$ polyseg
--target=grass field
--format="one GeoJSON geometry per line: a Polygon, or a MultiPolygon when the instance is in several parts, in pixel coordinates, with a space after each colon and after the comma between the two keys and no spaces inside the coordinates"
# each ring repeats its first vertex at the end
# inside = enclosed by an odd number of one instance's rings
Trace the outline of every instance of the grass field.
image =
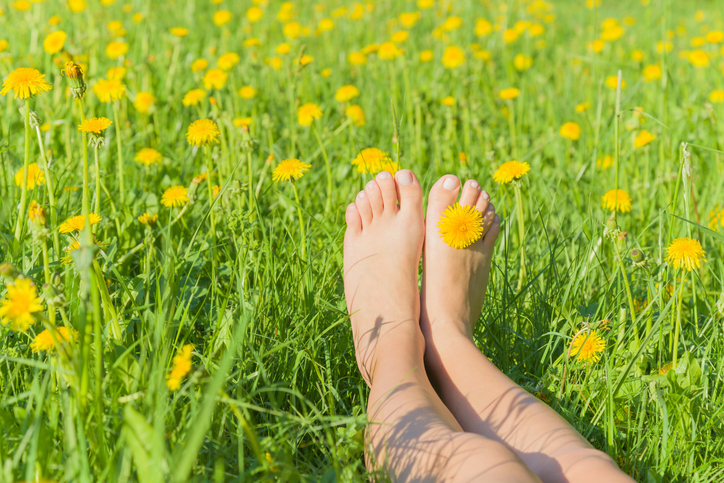
{"type": "Polygon", "coordinates": [[[454,0],[299,1],[255,0],[0,0],[0,76],[4,81],[0,117],[0,297],[0,482],[366,481],[362,437],[367,387],[357,371],[342,284],[343,209],[378,169],[413,168],[426,190],[445,172],[478,180],[490,193],[503,222],[486,303],[475,337],[480,348],[506,374],[554,408],[639,482],[720,482],[724,480],[724,150],[720,115],[724,113],[724,14],[715,1],[634,0],[630,1],[454,0]],[[273,168],[290,157],[312,165],[297,181],[274,181],[273,168]],[[511,159],[528,163],[531,171],[510,183],[495,183],[493,173],[511,159]]]}

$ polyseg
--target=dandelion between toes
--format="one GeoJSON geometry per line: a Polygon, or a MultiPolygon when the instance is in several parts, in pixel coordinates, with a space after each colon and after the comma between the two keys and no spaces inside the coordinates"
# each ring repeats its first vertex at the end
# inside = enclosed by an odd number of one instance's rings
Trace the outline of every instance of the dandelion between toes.
{"type": "Polygon", "coordinates": [[[596,450],[557,413],[508,379],[474,346],[473,333],[482,308],[495,244],[501,223],[488,194],[472,179],[463,186],[455,175],[445,175],[430,190],[427,214],[423,218],[422,189],[416,176],[409,170],[399,170],[394,177],[386,170],[377,175],[347,208],[344,253],[345,294],[350,315],[359,370],[369,386],[368,417],[370,421],[366,436],[367,462],[371,470],[381,470],[397,481],[583,482],[632,482],[606,454],[596,450]],[[418,292],[419,257],[423,256],[422,292],[418,292]]]}

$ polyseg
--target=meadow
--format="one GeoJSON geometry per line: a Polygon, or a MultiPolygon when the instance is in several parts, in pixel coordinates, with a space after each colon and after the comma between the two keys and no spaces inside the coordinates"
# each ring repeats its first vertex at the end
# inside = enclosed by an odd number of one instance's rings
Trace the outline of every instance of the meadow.
{"type": "Polygon", "coordinates": [[[504,373],[551,406],[639,482],[724,482],[724,147],[724,130],[718,118],[724,111],[724,14],[714,1],[480,0],[296,0],[0,0],[0,275],[0,482],[114,482],[367,481],[363,437],[367,388],[357,369],[342,284],[343,209],[379,170],[413,169],[426,190],[444,173],[477,179],[490,194],[502,222],[486,304],[475,335],[479,347],[504,373]],[[506,178],[499,168],[513,159],[529,166],[529,172],[506,178]],[[290,158],[304,164],[290,180],[278,166],[290,158]]]}

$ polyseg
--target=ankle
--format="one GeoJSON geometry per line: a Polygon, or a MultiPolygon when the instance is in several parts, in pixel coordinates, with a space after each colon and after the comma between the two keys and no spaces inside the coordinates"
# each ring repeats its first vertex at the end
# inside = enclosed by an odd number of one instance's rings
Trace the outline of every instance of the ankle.
{"type": "Polygon", "coordinates": [[[357,354],[359,369],[370,388],[379,374],[393,372],[406,373],[424,365],[425,341],[418,322],[413,323],[403,323],[379,337],[375,344],[371,355],[363,364],[359,358],[360,354],[357,354]]]}

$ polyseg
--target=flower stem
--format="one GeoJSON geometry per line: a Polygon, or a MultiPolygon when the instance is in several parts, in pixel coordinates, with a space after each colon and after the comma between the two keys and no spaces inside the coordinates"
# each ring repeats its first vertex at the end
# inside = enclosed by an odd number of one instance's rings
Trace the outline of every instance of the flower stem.
{"type": "Polygon", "coordinates": [[[332,179],[332,172],[331,167],[325,147],[320,134],[318,130],[313,123],[313,128],[322,152],[326,167],[327,181],[327,197],[325,205],[325,215],[329,214],[331,209],[332,193],[333,184],[332,179]]]}
{"type": "Polygon", "coordinates": [[[210,209],[209,218],[211,227],[212,243],[211,250],[212,272],[212,296],[213,298],[216,276],[216,268],[217,264],[216,247],[217,242],[215,224],[215,217],[213,204],[214,202],[214,198],[212,182],[211,178],[213,170],[213,165],[210,146],[204,146],[204,152],[206,160],[208,178],[207,179],[207,190],[209,201],[209,211],[210,209]]]}
{"type": "Polygon", "coordinates": [[[306,239],[305,232],[303,215],[301,209],[300,199],[299,198],[297,189],[294,182],[292,180],[292,187],[294,192],[295,200],[297,204],[297,210],[300,228],[301,240],[301,256],[303,260],[306,259],[306,239]]]}
{"type": "Polygon", "coordinates": [[[29,99],[27,99],[25,105],[26,109],[25,116],[25,142],[24,165],[24,171],[23,180],[21,188],[21,198],[15,234],[15,239],[19,242],[22,235],[26,215],[27,195],[29,172],[30,142],[30,112],[29,99]]]}
{"type": "Polygon", "coordinates": [[[521,254],[520,269],[518,285],[518,291],[520,291],[525,281],[526,275],[525,241],[525,230],[524,213],[522,200],[522,196],[519,183],[517,180],[513,184],[516,200],[517,217],[518,221],[519,241],[521,254]]]}
{"type": "Polygon", "coordinates": [[[671,346],[672,348],[672,368],[675,370],[677,366],[678,358],[678,349],[681,326],[681,303],[683,283],[677,289],[677,280],[675,274],[674,279],[674,292],[676,299],[676,308],[675,327],[674,334],[671,346]]]}
{"type": "Polygon", "coordinates": [[[119,121],[119,117],[118,108],[116,102],[112,102],[113,108],[115,128],[116,132],[117,154],[117,166],[119,181],[120,196],[119,199],[122,206],[125,202],[125,191],[122,147],[121,128],[119,121]]]}
{"type": "Polygon", "coordinates": [[[50,208],[52,232],[53,234],[53,247],[55,252],[55,256],[60,260],[60,250],[59,233],[57,229],[57,216],[56,203],[53,184],[50,172],[50,166],[45,151],[39,126],[36,126],[36,130],[39,146],[41,153],[41,158],[44,164],[43,168],[45,172],[46,186],[48,192],[50,208]]]}
{"type": "Polygon", "coordinates": [[[95,201],[95,214],[101,216],[101,182],[100,173],[99,154],[99,150],[96,145],[94,148],[95,172],[96,198],[95,201]]]}

